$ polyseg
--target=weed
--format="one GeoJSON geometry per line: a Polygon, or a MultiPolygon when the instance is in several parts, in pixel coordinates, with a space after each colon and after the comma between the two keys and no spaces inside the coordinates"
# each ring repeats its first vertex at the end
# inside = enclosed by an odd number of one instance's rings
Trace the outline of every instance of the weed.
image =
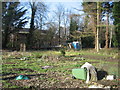
{"type": "Polygon", "coordinates": [[[61,49],[60,51],[62,56],[66,56],[64,55],[66,54],[64,49],[61,49]]]}
{"type": "MultiPolygon", "coordinates": [[[[71,72],[71,70],[75,68],[80,68],[85,62],[89,62],[93,64],[92,65],[100,69],[104,69],[106,71],[110,74],[118,75],[118,67],[114,66],[118,63],[116,62],[109,62],[104,60],[98,59],[100,60],[94,59],[89,59],[85,57],[85,59],[84,59],[84,55],[88,55],[92,57],[102,56],[106,57],[110,57],[116,55],[117,55],[117,53],[116,51],[110,52],[111,50],[107,51],[110,53],[108,53],[103,50],[102,51],[100,50],[99,54],[94,51],[96,50],[86,50],[76,51],[72,50],[68,51],[63,50],[59,51],[39,51],[33,52],[35,51],[30,52],[30,55],[29,53],[25,54],[20,54],[23,56],[21,57],[26,57],[30,59],[28,60],[21,60],[17,58],[15,58],[13,59],[14,56],[12,56],[9,58],[4,58],[3,61],[2,69],[2,73],[4,73],[4,74],[9,72],[19,74],[28,74],[26,75],[40,73],[45,73],[49,76],[50,73],[56,73],[52,75],[54,76],[53,77],[41,77],[39,78],[40,82],[44,82],[47,81],[51,82],[52,81],[53,83],[58,82],[60,83],[61,80],[57,79],[62,77],[64,81],[64,79],[70,76],[71,72]],[[23,70],[15,70],[14,68],[20,69],[18,68],[26,69],[24,68],[33,70],[33,72],[31,72],[23,70]],[[53,68],[42,69],[42,66],[53,66],[53,68]],[[66,57],[61,57],[61,55],[64,56],[66,57]],[[98,63],[93,63],[93,62],[97,62],[98,63]],[[83,58],[81,58],[82,56],[83,58]],[[57,77],[54,77],[55,76],[57,77]]],[[[4,88],[17,88],[17,86],[13,85],[14,84],[8,82],[4,80],[3,85],[4,88]]],[[[6,76],[8,77],[10,75],[5,75],[6,78],[6,76]]],[[[9,54],[8,52],[7,54],[9,54]]],[[[51,74],[50,76],[52,76],[51,74]]],[[[34,81],[33,83],[35,83],[34,81]]],[[[25,87],[24,85],[23,87],[25,87]]],[[[27,88],[27,85],[26,86],[27,88]]]]}

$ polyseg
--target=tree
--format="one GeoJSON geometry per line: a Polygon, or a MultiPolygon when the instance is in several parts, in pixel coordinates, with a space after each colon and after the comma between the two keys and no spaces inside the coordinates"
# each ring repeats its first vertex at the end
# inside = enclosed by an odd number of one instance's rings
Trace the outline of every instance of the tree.
{"type": "Polygon", "coordinates": [[[67,39],[67,34],[68,36],[67,32],[67,28],[69,24],[70,19],[69,18],[69,11],[70,10],[66,9],[65,10],[63,13],[63,18],[64,30],[64,36],[66,41],[67,39]]]}
{"type": "Polygon", "coordinates": [[[44,13],[46,9],[45,7],[46,7],[44,3],[43,2],[39,2],[35,1],[37,2],[29,2],[29,3],[31,10],[31,16],[30,27],[28,39],[28,47],[31,48],[33,43],[33,34],[34,30],[40,27],[42,30],[42,19],[44,18],[42,18],[44,15],[44,13]]]}
{"type": "Polygon", "coordinates": [[[23,28],[26,23],[27,23],[26,18],[27,17],[24,17],[25,14],[27,10],[25,9],[23,10],[24,7],[19,8],[19,4],[21,3],[17,2],[3,2],[2,5],[2,22],[3,36],[3,40],[4,38],[3,43],[3,47],[6,48],[7,48],[7,45],[9,41],[9,35],[12,33],[18,32],[19,27],[20,28],[23,28]]]}
{"type": "Polygon", "coordinates": [[[35,16],[35,20],[36,28],[38,28],[38,29],[42,30],[44,25],[45,25],[45,21],[47,20],[47,11],[48,13],[47,7],[48,9],[47,4],[46,6],[43,2],[39,2],[37,5],[36,15],[35,16]]]}
{"type": "Polygon", "coordinates": [[[31,48],[32,44],[33,32],[35,29],[35,25],[33,24],[35,24],[34,20],[35,22],[34,18],[35,20],[35,15],[37,8],[37,6],[35,2],[29,2],[29,3],[31,10],[31,17],[30,26],[28,40],[28,47],[31,48]]]}
{"type": "Polygon", "coordinates": [[[98,2],[97,3],[97,26],[98,24],[97,29],[97,33],[96,34],[97,38],[97,42],[95,43],[97,43],[97,47],[95,48],[97,48],[97,52],[99,52],[99,36],[100,26],[99,28],[100,22],[100,4],[102,3],[98,2]]]}
{"type": "Polygon", "coordinates": [[[101,2],[84,2],[83,4],[82,2],[83,8],[83,10],[86,14],[87,12],[87,16],[88,15],[92,18],[90,19],[94,22],[90,25],[93,25],[93,29],[95,36],[95,48],[97,51],[98,53],[99,49],[99,32],[101,25],[100,25],[102,13],[101,15],[101,8],[102,10],[101,6],[101,2]]]}
{"type": "MultiPolygon", "coordinates": [[[[108,48],[109,34],[109,18],[110,14],[112,11],[113,4],[109,2],[103,2],[102,5],[103,9],[102,7],[102,13],[105,14],[106,14],[106,19],[107,17],[106,22],[106,26],[105,39],[106,40],[105,44],[105,48],[108,48]]],[[[103,16],[104,16],[104,15],[103,14],[103,16]]]]}
{"type": "Polygon", "coordinates": [[[117,45],[120,50],[120,9],[119,11],[120,6],[120,2],[114,2],[113,11],[113,15],[115,28],[115,36],[117,45]]]}
{"type": "MultiPolygon", "coordinates": [[[[0,30],[1,28],[0,33],[0,41],[2,41],[2,27],[2,23],[0,23],[0,30]]],[[[2,21],[2,11],[0,9],[0,21],[2,21]]],[[[2,8],[2,2],[0,0],[0,8],[2,8]]],[[[0,48],[2,51],[2,42],[0,44],[0,48]]],[[[2,52],[0,52],[1,56],[2,54],[2,52]]]]}
{"type": "MultiPolygon", "coordinates": [[[[82,4],[84,13],[85,13],[91,18],[92,24],[91,22],[92,29],[94,33],[95,38],[94,42],[95,40],[94,45],[95,43],[95,49],[97,49],[97,3],[95,2],[83,2],[82,4]]],[[[88,21],[88,23],[89,23],[89,22],[88,21]]]]}
{"type": "Polygon", "coordinates": [[[61,30],[60,29],[63,17],[64,12],[64,8],[62,4],[58,4],[57,7],[57,11],[56,9],[55,13],[58,23],[58,29],[59,41],[59,45],[61,43],[60,39],[61,37],[60,32],[61,34],[61,30]]]}
{"type": "Polygon", "coordinates": [[[72,14],[70,17],[70,30],[69,28],[70,34],[70,41],[74,41],[74,40],[73,36],[74,38],[73,32],[74,34],[74,31],[78,30],[78,25],[76,20],[75,19],[76,15],[75,17],[75,14],[72,14]]]}

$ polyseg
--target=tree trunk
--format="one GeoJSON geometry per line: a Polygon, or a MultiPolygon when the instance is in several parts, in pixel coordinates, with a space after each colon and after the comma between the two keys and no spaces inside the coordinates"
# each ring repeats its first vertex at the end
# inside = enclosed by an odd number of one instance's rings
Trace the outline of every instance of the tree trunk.
{"type": "Polygon", "coordinates": [[[8,38],[8,34],[5,34],[5,38],[3,46],[5,48],[7,48],[8,38]]]}
{"type": "Polygon", "coordinates": [[[92,18],[91,18],[93,22],[91,23],[93,23],[92,27],[93,25],[92,29],[93,27],[94,37],[94,46],[95,44],[94,48],[97,49],[97,42],[96,44],[97,40],[97,36],[96,32],[97,34],[96,30],[97,28],[96,27],[97,23],[95,17],[96,16],[92,16],[92,18]]]}
{"type": "Polygon", "coordinates": [[[99,11],[100,7],[100,2],[97,2],[97,33],[96,34],[97,38],[96,36],[97,41],[96,39],[97,46],[96,44],[97,52],[99,52],[99,31],[100,19],[100,14],[99,16],[100,12],[100,9],[99,11]]]}
{"type": "Polygon", "coordinates": [[[21,52],[25,52],[26,50],[26,44],[25,43],[21,43],[20,46],[20,50],[21,52]]]}
{"type": "Polygon", "coordinates": [[[24,44],[20,43],[20,50],[22,53],[23,49],[23,45],[24,44]]]}
{"type": "Polygon", "coordinates": [[[29,32],[28,41],[28,45],[30,49],[32,45],[33,32],[34,30],[34,23],[35,13],[36,11],[33,7],[32,10],[31,19],[29,32]]]}
{"type": "Polygon", "coordinates": [[[95,29],[95,43],[94,41],[95,45],[95,49],[97,50],[97,33],[95,29]]]}
{"type": "Polygon", "coordinates": [[[61,22],[60,19],[60,15],[59,18],[59,46],[60,44],[60,26],[61,22]]]}
{"type": "Polygon", "coordinates": [[[112,26],[110,32],[110,37],[109,48],[113,47],[112,46],[112,26]]]}
{"type": "Polygon", "coordinates": [[[67,36],[66,25],[65,26],[65,40],[67,40],[67,36]]]}
{"type": "Polygon", "coordinates": [[[3,45],[4,48],[7,48],[8,40],[8,35],[9,37],[8,31],[9,29],[8,26],[5,30],[5,39],[3,45]]]}
{"type": "Polygon", "coordinates": [[[23,43],[23,52],[27,51],[26,50],[26,45],[27,44],[23,43]]]}
{"type": "Polygon", "coordinates": [[[40,13],[40,29],[41,31],[43,26],[42,25],[43,20],[42,19],[42,15],[40,13]]]}
{"type": "MultiPolygon", "coordinates": [[[[0,16],[1,17],[0,20],[1,21],[0,26],[0,42],[1,40],[0,45],[0,50],[2,50],[2,11],[1,9],[0,12],[1,13],[0,16]]],[[[2,9],[2,2],[0,2],[0,8],[2,9]]],[[[1,56],[1,51],[0,54],[1,56]]]]}
{"type": "Polygon", "coordinates": [[[82,51],[82,40],[80,36],[80,48],[82,51]]]}
{"type": "Polygon", "coordinates": [[[109,31],[108,33],[109,27],[108,28],[109,24],[109,17],[107,13],[106,18],[107,16],[106,25],[106,31],[105,36],[106,40],[105,44],[105,48],[108,48],[108,35],[109,31]]]}

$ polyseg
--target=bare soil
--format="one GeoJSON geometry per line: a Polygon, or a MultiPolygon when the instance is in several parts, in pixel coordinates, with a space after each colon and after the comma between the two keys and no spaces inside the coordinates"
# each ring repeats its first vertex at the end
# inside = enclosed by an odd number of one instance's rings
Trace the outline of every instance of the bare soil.
{"type": "MultiPolygon", "coordinates": [[[[32,79],[26,80],[9,80],[8,82],[13,84],[14,85],[20,86],[21,87],[28,86],[30,88],[88,88],[88,86],[93,85],[93,82],[92,82],[88,84],[85,83],[85,81],[77,79],[73,79],[72,77],[68,76],[66,77],[59,73],[55,73],[51,72],[53,73],[43,74],[39,74],[29,75],[25,75],[27,76],[32,79]],[[44,79],[39,79],[39,78],[43,78],[44,79]],[[50,80],[47,79],[49,78],[50,80]]],[[[113,82],[114,81],[102,80],[97,82],[95,82],[99,85],[110,86],[116,88],[117,88],[118,82],[116,80],[113,82]]]]}
{"type": "MultiPolygon", "coordinates": [[[[64,75],[63,73],[55,72],[42,73],[38,73],[33,70],[25,68],[14,68],[10,70],[18,71],[33,72],[37,74],[25,74],[31,79],[27,80],[15,80],[15,77],[19,75],[15,73],[9,73],[3,74],[3,76],[7,76],[8,77],[2,79],[5,80],[8,82],[13,84],[14,85],[22,87],[28,86],[30,88],[87,88],[91,85],[93,85],[93,82],[91,82],[88,84],[85,83],[85,81],[77,79],[73,79],[71,75],[64,75]]],[[[90,62],[91,63],[99,63],[99,61],[100,60],[102,60],[110,62],[118,62],[119,60],[120,59],[115,59],[112,57],[99,56],[85,55],[77,55],[79,56],[64,57],[60,57],[61,60],[67,60],[72,61],[72,60],[74,61],[74,59],[73,58],[71,59],[71,57],[79,57],[86,59],[91,59],[98,60],[98,61],[90,62]]],[[[118,83],[117,79],[113,81],[111,81],[100,79],[102,80],[98,80],[97,84],[101,84],[105,86],[108,86],[116,88],[118,87],[118,83]]],[[[4,64],[15,64],[17,63],[8,62],[6,63],[4,64]]],[[[56,61],[58,60],[57,58],[59,57],[56,57],[51,59],[56,61]]],[[[80,59],[75,59],[75,60],[79,60],[80,59]]],[[[31,61],[30,63],[32,63],[31,61]]]]}

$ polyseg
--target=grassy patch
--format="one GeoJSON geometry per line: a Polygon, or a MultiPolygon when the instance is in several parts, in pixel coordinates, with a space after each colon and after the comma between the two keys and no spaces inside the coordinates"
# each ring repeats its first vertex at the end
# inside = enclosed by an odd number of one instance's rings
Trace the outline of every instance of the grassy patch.
{"type": "Polygon", "coordinates": [[[13,85],[7,81],[3,80],[2,81],[2,88],[19,88],[19,86],[13,85]]]}
{"type": "MultiPolygon", "coordinates": [[[[88,55],[91,57],[95,57],[99,56],[103,57],[109,57],[114,56],[117,52],[117,50],[112,51],[114,52],[109,52],[113,50],[106,51],[102,50],[101,49],[99,53],[97,53],[93,50],[84,50],[76,51],[72,50],[70,51],[66,51],[65,57],[62,57],[60,51],[35,51],[29,52],[22,54],[21,53],[22,57],[20,57],[19,58],[19,54],[15,54],[18,55],[15,59],[14,57],[13,59],[14,55],[10,56],[9,55],[9,51],[7,54],[3,54],[3,61],[2,70],[3,74],[11,73],[24,74],[29,75],[31,74],[44,73],[48,75],[52,76],[51,73],[56,73],[56,77],[54,77],[54,74],[53,75],[53,77],[40,77],[37,79],[41,81],[39,82],[45,81],[54,82],[60,83],[61,81],[57,78],[62,78],[64,81],[64,79],[69,77],[70,78],[71,73],[72,69],[76,68],[80,68],[85,62],[89,62],[90,63],[97,68],[102,69],[103,69],[109,73],[107,74],[111,74],[118,75],[118,68],[117,63],[119,62],[111,62],[104,60],[99,59],[99,60],[95,58],[95,59],[84,58],[82,55],[88,55]],[[43,66],[52,66],[52,68],[42,69],[43,66]],[[22,59],[20,58],[25,57],[29,59],[22,59]]],[[[4,89],[5,88],[16,88],[20,86],[17,86],[13,85],[6,80],[2,80],[4,89]]],[[[4,77],[8,77],[10,75],[4,75],[4,77]]],[[[80,80],[78,80],[74,82],[78,82],[80,80]]],[[[24,86],[22,87],[28,87],[26,86],[28,85],[24,86]]],[[[68,79],[68,81],[71,80],[71,79],[68,79]]],[[[72,82],[74,81],[69,81],[72,82]]]]}

